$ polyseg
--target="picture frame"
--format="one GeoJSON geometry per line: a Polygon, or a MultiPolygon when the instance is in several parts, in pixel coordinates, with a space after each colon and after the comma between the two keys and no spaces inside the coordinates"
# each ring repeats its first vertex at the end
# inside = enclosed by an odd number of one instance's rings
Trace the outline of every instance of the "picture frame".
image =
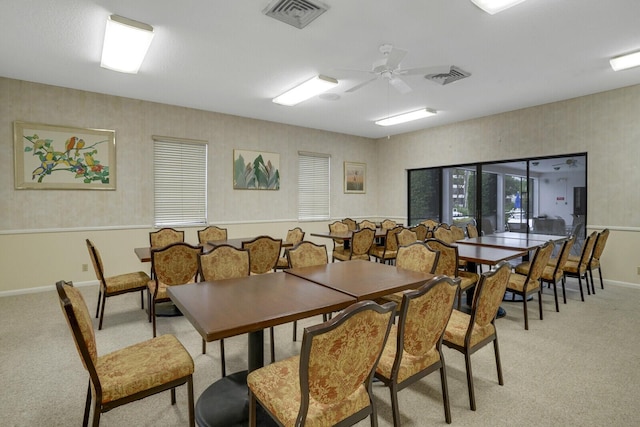
{"type": "Polygon", "coordinates": [[[280,154],[260,151],[233,149],[233,188],[245,190],[280,190],[280,154]]]}
{"type": "Polygon", "coordinates": [[[366,193],[366,163],[350,162],[344,161],[344,193],[349,193],[362,194],[366,193]]]}
{"type": "Polygon", "coordinates": [[[114,130],[84,128],[14,121],[14,169],[16,189],[109,190],[116,190],[116,150],[114,130]]]}

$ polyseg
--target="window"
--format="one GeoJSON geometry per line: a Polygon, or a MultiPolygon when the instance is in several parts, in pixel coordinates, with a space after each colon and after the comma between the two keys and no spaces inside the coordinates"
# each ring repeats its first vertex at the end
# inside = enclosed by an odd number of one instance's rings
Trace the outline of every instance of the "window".
{"type": "Polygon", "coordinates": [[[185,140],[165,137],[153,136],[154,142],[154,224],[158,226],[203,225],[207,223],[207,143],[203,141],[185,140]]]}
{"type": "Polygon", "coordinates": [[[302,221],[330,220],[330,155],[304,152],[299,152],[298,199],[298,219],[302,221]]]}

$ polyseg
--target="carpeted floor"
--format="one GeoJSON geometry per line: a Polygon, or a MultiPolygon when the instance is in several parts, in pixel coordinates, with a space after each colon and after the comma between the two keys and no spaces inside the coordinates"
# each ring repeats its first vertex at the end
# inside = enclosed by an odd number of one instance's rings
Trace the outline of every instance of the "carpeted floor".
{"type": "MultiPolygon", "coordinates": [[[[569,280],[568,303],[555,312],[552,294],[547,289],[544,298],[544,321],[538,319],[536,300],[530,306],[530,331],[524,331],[521,303],[504,302],[508,315],[497,322],[505,385],[498,386],[492,346],[487,346],[472,356],[477,411],[470,412],[463,355],[445,348],[453,426],[640,426],[640,414],[635,406],[640,390],[640,311],[638,307],[640,289],[609,285],[581,303],[576,282],[569,280]]],[[[0,298],[0,388],[0,426],[64,426],[81,425],[88,377],[80,361],[54,291],[0,298]]],[[[96,331],[99,355],[152,337],[151,325],[139,305],[139,294],[128,294],[108,299],[103,331],[96,331]]],[[[102,426],[175,426],[187,424],[186,387],[177,389],[178,404],[171,406],[168,392],[117,408],[103,415],[101,421],[102,426]]],[[[403,426],[445,425],[438,373],[433,374],[398,394],[403,426]]],[[[184,317],[158,319],[159,334],[174,333],[192,354],[196,367],[194,378],[196,399],[208,385],[220,377],[219,348],[218,343],[208,343],[208,354],[201,355],[201,338],[184,317]]],[[[225,340],[228,373],[246,369],[246,335],[225,340]]],[[[290,323],[276,328],[277,359],[299,352],[300,341],[292,342],[290,323]]],[[[378,382],[374,388],[380,427],[393,425],[388,390],[378,382]]],[[[81,287],[90,310],[95,310],[97,286],[81,287]]],[[[320,322],[322,317],[315,317],[299,323],[299,327],[320,322]]],[[[357,426],[368,426],[370,421],[364,420],[357,426]]]]}

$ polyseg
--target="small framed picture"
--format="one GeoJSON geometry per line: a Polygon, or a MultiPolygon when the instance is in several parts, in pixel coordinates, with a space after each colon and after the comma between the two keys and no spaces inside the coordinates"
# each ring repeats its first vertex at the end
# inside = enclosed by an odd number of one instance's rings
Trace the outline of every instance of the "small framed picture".
{"type": "Polygon", "coordinates": [[[366,163],[346,162],[345,160],[344,165],[344,193],[366,193],[366,163]]]}

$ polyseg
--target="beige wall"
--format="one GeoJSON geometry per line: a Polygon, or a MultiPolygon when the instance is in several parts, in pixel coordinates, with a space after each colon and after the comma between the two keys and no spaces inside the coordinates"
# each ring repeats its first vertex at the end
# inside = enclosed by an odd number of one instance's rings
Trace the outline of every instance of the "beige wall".
{"type": "MultiPolygon", "coordinates": [[[[83,239],[91,238],[101,251],[109,275],[144,268],[133,254],[133,248],[146,245],[153,221],[152,135],[209,140],[209,222],[229,228],[229,237],[245,237],[264,233],[284,237],[287,229],[299,225],[307,232],[326,230],[326,222],[297,224],[297,150],[332,154],[331,209],[332,218],[392,218],[401,220],[406,217],[406,169],[429,166],[587,151],[589,155],[589,224],[596,228],[607,226],[613,229],[604,259],[607,279],[620,282],[640,284],[636,275],[640,200],[633,188],[640,180],[638,171],[640,124],[640,86],[451,125],[376,141],[357,137],[172,106],[0,78],[0,166],[0,237],[1,258],[0,295],[51,286],[59,279],[87,282],[95,279],[91,271],[81,272],[81,266],[90,262],[83,239]],[[70,191],[14,190],[12,125],[14,120],[116,130],[118,179],[117,191],[70,191]],[[232,152],[234,148],[280,152],[282,182],[280,191],[241,191],[232,189],[232,152]],[[343,194],[342,169],[344,161],[365,162],[368,174],[366,195],[343,194]]],[[[197,242],[195,229],[188,229],[187,241],[197,242]]]]}
{"type": "Polygon", "coordinates": [[[587,218],[589,230],[612,229],[603,258],[605,277],[613,281],[640,284],[640,276],[636,273],[640,263],[640,199],[638,189],[640,182],[640,85],[468,121],[379,140],[377,150],[379,161],[385,165],[388,176],[377,184],[381,197],[380,210],[386,206],[398,208],[386,212],[406,215],[407,197],[406,169],[541,156],[588,152],[587,182],[588,188],[588,209],[587,218]]]}

